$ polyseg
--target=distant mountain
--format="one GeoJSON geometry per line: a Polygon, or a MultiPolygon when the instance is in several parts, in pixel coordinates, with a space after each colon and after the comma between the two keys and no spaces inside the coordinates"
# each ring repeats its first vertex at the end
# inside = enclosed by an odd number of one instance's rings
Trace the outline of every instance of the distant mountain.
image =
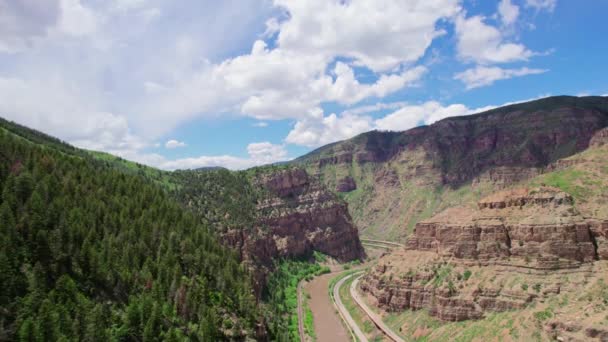
{"type": "Polygon", "coordinates": [[[364,236],[402,240],[409,235],[415,223],[447,207],[487,194],[491,191],[537,175],[554,162],[586,149],[593,134],[608,125],[608,97],[583,97],[557,96],[498,108],[478,114],[444,119],[429,126],[418,127],[404,132],[386,132],[374,131],[361,134],[351,139],[327,145],[297,159],[292,162],[305,168],[330,188],[342,191],[341,195],[349,204],[349,209],[357,225],[364,236]],[[350,186],[344,187],[340,185],[346,182],[350,186]]]}

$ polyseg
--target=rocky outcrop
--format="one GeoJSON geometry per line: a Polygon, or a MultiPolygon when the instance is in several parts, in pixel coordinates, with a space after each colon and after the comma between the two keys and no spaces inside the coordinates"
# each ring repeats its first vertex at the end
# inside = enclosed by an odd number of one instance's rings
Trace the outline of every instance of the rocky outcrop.
{"type": "Polygon", "coordinates": [[[337,185],[336,186],[336,191],[341,193],[350,192],[354,190],[356,190],[357,187],[355,182],[353,178],[349,176],[348,176],[339,180],[337,185]]]}
{"type": "Polygon", "coordinates": [[[606,242],[607,222],[588,220],[582,217],[574,207],[572,197],[558,189],[546,187],[531,189],[519,189],[501,192],[485,198],[479,202],[476,210],[463,207],[451,208],[436,216],[417,224],[413,235],[408,239],[406,244],[408,249],[432,251],[442,255],[463,259],[486,260],[520,258],[530,263],[530,267],[547,268],[571,267],[574,262],[588,262],[606,257],[608,246],[606,242]]]}
{"type": "Polygon", "coordinates": [[[589,146],[592,147],[598,147],[606,145],[608,145],[608,128],[604,128],[593,135],[592,139],[590,141],[589,146]]]}
{"type": "Polygon", "coordinates": [[[487,311],[504,311],[524,308],[537,297],[559,294],[562,286],[559,274],[588,274],[595,260],[608,260],[608,221],[587,219],[579,214],[570,195],[556,188],[543,186],[536,188],[521,188],[499,192],[480,200],[476,208],[462,207],[451,208],[430,219],[418,223],[413,234],[407,240],[405,250],[380,262],[363,279],[361,287],[376,299],[379,306],[391,311],[426,309],[432,314],[443,320],[454,321],[482,318],[487,311]],[[535,293],[530,293],[527,284],[506,286],[516,279],[515,274],[537,274],[535,293]],[[467,282],[463,274],[466,267],[476,267],[492,276],[481,277],[480,283],[467,282]],[[408,265],[408,271],[404,272],[403,264],[408,265]]]}
{"type": "MultiPolygon", "coordinates": [[[[487,311],[501,311],[523,309],[538,295],[519,289],[505,289],[491,284],[483,286],[470,284],[465,288],[466,281],[461,276],[450,278],[443,278],[452,271],[451,267],[436,260],[426,264],[432,266],[409,271],[405,273],[398,274],[390,263],[382,260],[361,280],[361,290],[369,293],[376,300],[376,305],[390,312],[400,312],[408,309],[413,310],[426,309],[432,315],[442,320],[449,321],[458,321],[482,318],[487,311]]],[[[410,253],[403,256],[416,257],[410,253]]]]}
{"type": "Polygon", "coordinates": [[[259,176],[253,182],[266,193],[257,204],[256,209],[259,215],[251,230],[236,228],[229,230],[222,235],[225,242],[239,251],[244,262],[259,271],[255,275],[262,284],[274,260],[281,258],[310,256],[316,250],[343,262],[362,258],[364,254],[357,231],[347,210],[347,205],[317,181],[313,179],[302,169],[291,168],[282,171],[266,173],[259,176]]]}

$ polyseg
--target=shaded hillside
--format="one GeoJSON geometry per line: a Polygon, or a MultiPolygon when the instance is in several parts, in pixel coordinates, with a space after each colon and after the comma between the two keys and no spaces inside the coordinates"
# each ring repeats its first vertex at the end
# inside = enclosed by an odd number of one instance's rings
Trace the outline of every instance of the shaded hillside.
{"type": "Polygon", "coordinates": [[[0,129],[0,186],[2,193],[0,204],[0,286],[1,290],[0,301],[0,340],[124,340],[189,339],[210,340],[256,336],[261,315],[253,296],[248,275],[242,268],[236,255],[219,243],[209,227],[200,223],[196,216],[185,210],[162,189],[142,177],[120,171],[90,158],[86,152],[75,149],[40,133],[2,122],[0,129]]]}
{"type": "Polygon", "coordinates": [[[301,165],[331,188],[341,191],[342,196],[349,204],[351,214],[364,235],[391,239],[402,240],[409,234],[415,223],[449,206],[478,198],[492,191],[538,175],[551,163],[586,149],[593,134],[608,124],[608,97],[575,97],[559,96],[502,107],[479,114],[445,119],[429,126],[419,127],[403,132],[368,132],[348,140],[328,145],[297,159],[294,163],[301,165]]]}

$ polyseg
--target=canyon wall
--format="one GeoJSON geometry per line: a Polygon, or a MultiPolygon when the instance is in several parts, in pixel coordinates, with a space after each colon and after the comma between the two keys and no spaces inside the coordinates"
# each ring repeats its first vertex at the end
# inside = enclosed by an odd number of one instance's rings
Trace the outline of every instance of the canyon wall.
{"type": "Polygon", "coordinates": [[[365,236],[404,241],[416,223],[460,202],[462,197],[476,200],[483,196],[537,176],[560,160],[585,150],[591,144],[599,144],[602,138],[593,136],[608,125],[608,97],[567,97],[563,96],[544,99],[502,107],[478,114],[444,119],[428,126],[418,127],[402,132],[368,132],[348,140],[328,145],[297,159],[294,163],[300,164],[330,188],[343,193],[356,224],[365,236]]]}
{"type": "Polygon", "coordinates": [[[405,249],[380,261],[363,279],[361,288],[373,296],[379,306],[389,311],[428,309],[430,313],[443,320],[456,321],[482,318],[487,311],[502,311],[524,308],[536,298],[558,293],[565,285],[562,277],[592,273],[593,262],[597,260],[608,260],[608,221],[586,219],[576,210],[572,196],[552,187],[522,188],[499,192],[479,201],[476,208],[466,207],[451,208],[430,219],[418,223],[413,234],[407,239],[405,249]],[[506,285],[519,278],[534,278],[529,283],[536,283],[539,287],[536,293],[519,284],[506,285]],[[485,278],[478,276],[476,280],[463,279],[466,269],[475,268],[478,275],[487,274],[485,278]]]}

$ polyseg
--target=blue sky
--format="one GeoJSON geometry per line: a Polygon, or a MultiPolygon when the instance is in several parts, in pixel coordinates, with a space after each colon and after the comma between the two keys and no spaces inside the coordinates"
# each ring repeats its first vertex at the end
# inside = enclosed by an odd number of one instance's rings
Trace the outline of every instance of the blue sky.
{"type": "Polygon", "coordinates": [[[293,158],[325,144],[374,129],[403,130],[451,116],[469,114],[500,105],[552,95],[607,95],[608,26],[604,24],[608,1],[522,0],[483,1],[479,0],[242,0],[226,1],[196,0],[0,0],[0,116],[45,131],[80,147],[110,152],[142,163],[166,169],[222,166],[237,169],[293,158]]]}

